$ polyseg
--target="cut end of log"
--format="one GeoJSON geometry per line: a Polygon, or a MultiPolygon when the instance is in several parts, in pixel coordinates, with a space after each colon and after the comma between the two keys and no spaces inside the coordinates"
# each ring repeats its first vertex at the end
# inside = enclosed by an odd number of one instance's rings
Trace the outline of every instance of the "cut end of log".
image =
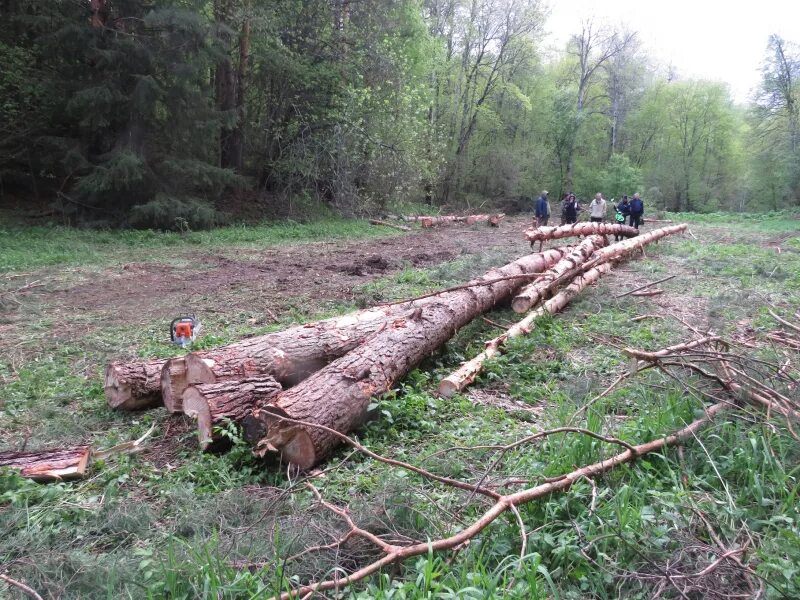
{"type": "Polygon", "coordinates": [[[118,410],[133,411],[146,409],[160,404],[161,398],[158,390],[134,392],[132,381],[134,377],[131,373],[132,368],[143,372],[136,375],[146,378],[145,369],[140,364],[110,363],[106,368],[104,380],[104,390],[108,405],[112,408],[118,410]]]}
{"type": "Polygon", "coordinates": [[[213,441],[213,426],[210,408],[207,401],[199,391],[195,387],[190,387],[183,393],[182,400],[183,413],[197,421],[198,436],[198,440],[201,450],[206,450],[213,441]]]}
{"type": "Polygon", "coordinates": [[[512,304],[512,309],[517,313],[524,313],[528,311],[533,306],[534,302],[529,297],[518,296],[513,299],[512,304]]]}
{"type": "Polygon", "coordinates": [[[257,456],[263,457],[271,453],[278,454],[282,462],[296,466],[302,469],[309,469],[318,463],[323,457],[318,456],[315,450],[312,438],[304,428],[285,421],[279,418],[288,416],[283,410],[272,406],[256,413],[255,418],[260,420],[266,432],[258,442],[254,451],[257,456]]]}
{"type": "Polygon", "coordinates": [[[183,394],[188,387],[186,357],[180,357],[169,360],[164,366],[161,373],[161,386],[162,398],[165,408],[171,413],[182,413],[182,400],[183,394]]]}
{"type": "Polygon", "coordinates": [[[455,382],[450,380],[450,378],[444,378],[440,383],[438,387],[438,391],[439,395],[445,398],[449,398],[451,397],[460,391],[458,384],[455,382]]]}
{"type": "Polygon", "coordinates": [[[47,450],[27,452],[10,452],[0,453],[0,466],[18,470],[21,476],[41,482],[49,482],[84,478],[91,453],[90,446],[80,446],[74,448],[47,450]]]}

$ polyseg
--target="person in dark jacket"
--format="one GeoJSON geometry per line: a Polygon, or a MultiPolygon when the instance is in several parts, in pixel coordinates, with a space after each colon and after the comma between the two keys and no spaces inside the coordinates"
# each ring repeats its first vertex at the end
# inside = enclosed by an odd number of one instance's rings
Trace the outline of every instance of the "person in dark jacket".
{"type": "Polygon", "coordinates": [[[564,201],[562,205],[562,224],[571,224],[577,222],[577,214],[581,209],[574,193],[570,193],[564,201]]]}
{"type": "Polygon", "coordinates": [[[535,203],[535,211],[536,227],[547,226],[550,214],[550,207],[548,199],[548,191],[545,189],[535,203]]]}
{"type": "MultiPolygon", "coordinates": [[[[627,195],[623,195],[621,203],[614,205],[615,212],[616,210],[615,218],[616,224],[625,225],[626,221],[630,214],[630,203],[627,195]]],[[[621,240],[623,236],[619,235],[615,235],[615,241],[621,240]]]]}
{"type": "Polygon", "coordinates": [[[635,193],[631,202],[630,203],[630,226],[634,227],[638,229],[641,223],[644,212],[644,204],[640,197],[639,192],[635,193]]]}

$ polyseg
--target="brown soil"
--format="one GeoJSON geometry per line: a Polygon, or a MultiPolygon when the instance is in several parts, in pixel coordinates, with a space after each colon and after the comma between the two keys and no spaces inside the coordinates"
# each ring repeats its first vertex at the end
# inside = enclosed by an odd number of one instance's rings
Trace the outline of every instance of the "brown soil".
{"type": "Polygon", "coordinates": [[[527,218],[505,223],[499,230],[480,225],[439,228],[383,238],[344,242],[315,243],[267,248],[261,251],[245,250],[232,258],[226,254],[202,252],[187,256],[190,266],[186,268],[158,263],[133,263],[124,265],[86,283],[54,293],[48,301],[56,302],[66,308],[100,311],[110,310],[124,321],[157,316],[166,308],[189,307],[199,312],[206,309],[224,310],[265,305],[277,314],[287,301],[302,298],[318,305],[331,301],[347,301],[352,299],[354,287],[408,267],[426,267],[451,260],[462,254],[478,253],[487,248],[514,245],[521,255],[527,247],[522,235],[527,218]],[[226,298],[231,303],[220,306],[220,297],[226,298]]]}

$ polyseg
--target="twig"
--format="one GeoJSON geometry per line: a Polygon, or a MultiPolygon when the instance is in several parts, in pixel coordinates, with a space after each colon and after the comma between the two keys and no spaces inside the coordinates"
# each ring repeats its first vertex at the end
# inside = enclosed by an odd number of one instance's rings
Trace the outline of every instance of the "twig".
{"type": "Polygon", "coordinates": [[[8,584],[18,589],[30,598],[34,600],[43,600],[42,596],[39,595],[35,590],[23,583],[3,574],[0,574],[0,580],[4,581],[8,584]]]}
{"type": "Polygon", "coordinates": [[[788,322],[779,316],[769,308],[767,309],[769,314],[776,320],[785,326],[788,327],[796,332],[800,333],[800,327],[788,322]]]}
{"type": "Polygon", "coordinates": [[[614,296],[617,298],[621,298],[647,288],[655,285],[672,279],[676,277],[676,275],[671,275],[651,283],[648,283],[642,286],[636,288],[624,293],[614,296]]]}

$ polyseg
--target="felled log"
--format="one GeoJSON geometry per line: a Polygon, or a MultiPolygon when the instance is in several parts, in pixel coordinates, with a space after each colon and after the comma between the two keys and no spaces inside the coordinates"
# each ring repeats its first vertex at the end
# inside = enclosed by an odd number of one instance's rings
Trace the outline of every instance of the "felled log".
{"type": "Polygon", "coordinates": [[[452,215],[442,216],[434,216],[420,217],[419,220],[423,228],[427,228],[455,223],[464,223],[471,225],[480,222],[487,222],[491,225],[496,226],[504,218],[504,214],[489,215],[487,214],[479,215],[457,216],[452,215]]]}
{"type": "Polygon", "coordinates": [[[161,404],[161,371],[167,361],[166,359],[151,359],[142,361],[128,362],[113,362],[108,365],[105,372],[104,385],[105,393],[109,407],[119,410],[139,410],[152,407],[161,404]]]}
{"type": "Polygon", "coordinates": [[[403,304],[361,311],[340,317],[295,327],[282,331],[246,339],[229,345],[202,352],[192,352],[181,358],[170,360],[161,371],[161,392],[164,405],[169,412],[182,413],[182,395],[190,385],[205,384],[262,376],[272,376],[283,385],[292,385],[332,360],[341,356],[354,348],[386,325],[387,318],[407,313],[409,308],[403,304]]]}
{"type": "MultiPolygon", "coordinates": [[[[301,426],[280,420],[284,417],[325,426],[341,433],[348,433],[364,423],[372,397],[387,392],[395,382],[454,335],[458,329],[500,302],[508,301],[520,284],[519,280],[507,279],[488,285],[479,285],[440,296],[437,301],[424,305],[407,317],[393,320],[381,331],[350,352],[314,373],[297,385],[280,393],[269,406],[255,413],[245,429],[247,438],[255,444],[257,454],[278,453],[285,462],[307,469],[322,460],[341,442],[334,434],[319,428],[301,426]]],[[[564,254],[564,250],[555,249],[527,256],[501,268],[491,270],[476,282],[518,274],[542,272],[557,262],[564,254]]]]}
{"type": "Polygon", "coordinates": [[[599,235],[592,235],[585,239],[555,265],[542,274],[542,277],[522,288],[513,299],[512,304],[513,310],[518,313],[526,312],[550,295],[556,282],[560,279],[586,262],[596,249],[606,246],[607,242],[606,237],[599,235]]]}
{"type": "Polygon", "coordinates": [[[499,213],[501,214],[491,215],[488,222],[490,227],[499,227],[500,222],[504,219],[505,215],[504,213],[499,213]]]}
{"type": "Polygon", "coordinates": [[[507,339],[527,334],[532,330],[535,320],[546,313],[554,314],[563,308],[578,293],[587,286],[597,281],[602,274],[610,270],[610,261],[624,257],[639,248],[662,237],[680,232],[686,229],[686,223],[681,225],[666,227],[598,249],[589,262],[582,265],[587,269],[582,275],[578,275],[568,286],[503,334],[487,342],[484,351],[442,380],[439,386],[439,394],[448,397],[468,386],[482,370],[485,361],[497,355],[505,344],[507,339]]]}
{"type": "Polygon", "coordinates": [[[411,231],[411,228],[401,225],[394,224],[379,220],[375,219],[370,219],[369,222],[370,224],[378,226],[383,226],[393,228],[402,231],[407,232],[411,231]]]}
{"type": "Polygon", "coordinates": [[[203,384],[189,387],[183,394],[182,403],[183,411],[187,416],[196,419],[200,446],[204,451],[216,439],[214,428],[227,420],[238,423],[251,415],[254,410],[265,407],[282,389],[280,384],[273,377],[264,376],[240,380],[231,380],[219,383],[203,384]]]}
{"type": "Polygon", "coordinates": [[[581,290],[597,281],[599,277],[611,270],[611,264],[606,262],[580,275],[565,288],[519,322],[514,325],[501,335],[487,342],[483,352],[465,363],[458,369],[440,382],[438,389],[439,394],[445,397],[449,397],[465,388],[474,381],[477,376],[482,370],[485,362],[500,353],[507,340],[519,336],[526,335],[532,331],[536,320],[544,314],[555,314],[566,306],[581,290]]]}
{"type": "Polygon", "coordinates": [[[43,482],[84,478],[91,452],[90,446],[79,446],[74,448],[53,449],[25,452],[0,452],[0,467],[6,467],[18,471],[24,477],[43,482]]]}
{"type": "Polygon", "coordinates": [[[549,226],[530,229],[525,231],[525,237],[532,243],[539,241],[560,239],[568,237],[586,236],[594,234],[605,235],[621,235],[627,237],[634,237],[638,235],[639,231],[635,228],[625,225],[606,223],[582,222],[573,224],[558,226],[549,226]]]}

